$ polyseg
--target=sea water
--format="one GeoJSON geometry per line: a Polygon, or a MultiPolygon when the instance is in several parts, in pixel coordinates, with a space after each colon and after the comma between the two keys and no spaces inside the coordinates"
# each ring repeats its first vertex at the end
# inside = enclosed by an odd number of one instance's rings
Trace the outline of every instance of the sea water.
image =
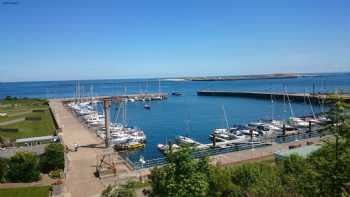
{"type": "MultiPolygon", "coordinates": [[[[226,127],[222,106],[224,106],[229,124],[244,124],[261,119],[286,119],[292,114],[289,104],[282,101],[276,101],[247,98],[233,97],[203,96],[197,96],[197,91],[202,90],[260,91],[273,92],[283,92],[285,88],[288,93],[321,92],[333,92],[340,90],[350,93],[350,74],[346,73],[324,74],[314,76],[307,76],[295,78],[279,79],[224,81],[169,81],[161,79],[159,84],[159,79],[99,80],[88,80],[80,81],[81,96],[104,96],[140,93],[164,92],[170,94],[167,100],[147,102],[151,105],[151,110],[145,110],[143,102],[127,102],[127,120],[129,125],[142,128],[147,136],[147,143],[144,149],[132,152],[129,155],[132,160],[137,160],[141,155],[148,159],[157,158],[162,156],[157,148],[157,144],[172,140],[179,135],[189,136],[202,143],[210,143],[208,136],[214,129],[226,127]],[[171,92],[181,92],[184,96],[170,96],[171,92]]],[[[50,81],[48,82],[26,82],[0,83],[0,99],[9,96],[36,98],[67,98],[75,96],[76,81],[50,81]]],[[[322,111],[321,105],[315,103],[312,108],[306,99],[306,102],[291,103],[292,109],[296,116],[311,114],[311,109],[317,113],[322,111]]],[[[118,104],[114,104],[111,110],[111,121],[117,121],[118,104]]],[[[98,109],[102,112],[102,106],[98,109]]]]}

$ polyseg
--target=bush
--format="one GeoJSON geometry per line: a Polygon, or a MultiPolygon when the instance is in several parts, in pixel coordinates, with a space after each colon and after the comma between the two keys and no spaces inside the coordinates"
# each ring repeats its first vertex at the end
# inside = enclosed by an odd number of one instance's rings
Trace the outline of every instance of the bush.
{"type": "Polygon", "coordinates": [[[45,152],[41,157],[40,160],[40,168],[42,172],[47,173],[51,171],[57,170],[60,169],[64,169],[64,146],[61,144],[57,143],[54,143],[50,144],[46,147],[45,152]]]}
{"type": "Polygon", "coordinates": [[[135,186],[134,183],[130,182],[127,183],[127,184],[114,187],[110,185],[106,188],[103,191],[101,195],[103,197],[136,197],[136,194],[134,186],[135,186]]]}
{"type": "Polygon", "coordinates": [[[9,160],[5,159],[0,158],[0,183],[2,183],[6,181],[6,176],[8,172],[8,161],[9,160]]]}
{"type": "Polygon", "coordinates": [[[18,152],[12,157],[11,157],[8,163],[9,169],[7,176],[8,179],[14,182],[31,182],[36,181],[40,179],[40,173],[38,169],[38,165],[39,161],[37,156],[32,153],[28,152],[18,152]]]}
{"type": "Polygon", "coordinates": [[[4,100],[10,101],[13,100],[17,100],[17,97],[6,96],[4,100]]]}

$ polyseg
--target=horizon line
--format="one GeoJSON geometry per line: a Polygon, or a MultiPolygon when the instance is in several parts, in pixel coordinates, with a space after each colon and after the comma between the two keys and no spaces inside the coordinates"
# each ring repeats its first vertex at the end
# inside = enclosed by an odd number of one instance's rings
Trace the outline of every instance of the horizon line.
{"type": "Polygon", "coordinates": [[[302,73],[294,72],[277,72],[273,73],[255,74],[249,74],[229,75],[194,75],[186,76],[162,77],[140,77],[134,78],[136,77],[132,77],[106,78],[101,78],[81,79],[77,79],[47,80],[33,80],[13,81],[0,81],[0,83],[21,83],[40,82],[57,82],[78,81],[92,81],[113,80],[126,80],[147,79],[151,79],[149,80],[156,79],[182,79],[194,77],[219,77],[238,76],[236,77],[243,76],[254,76],[275,75],[279,74],[286,75],[309,75],[314,74],[312,75],[319,74],[338,74],[342,73],[345,74],[349,74],[350,70],[348,71],[344,71],[324,72],[300,72],[302,73]]]}

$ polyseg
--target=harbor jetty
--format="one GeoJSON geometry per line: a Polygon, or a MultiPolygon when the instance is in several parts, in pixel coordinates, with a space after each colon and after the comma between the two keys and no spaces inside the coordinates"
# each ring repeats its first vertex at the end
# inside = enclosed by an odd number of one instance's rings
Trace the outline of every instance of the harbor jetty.
{"type": "MultiPolygon", "coordinates": [[[[288,93],[288,94],[281,92],[282,93],[272,92],[256,92],[240,91],[242,92],[234,91],[226,91],[206,90],[202,90],[197,92],[198,97],[199,96],[218,96],[237,97],[241,97],[259,99],[271,99],[271,97],[276,100],[282,100],[287,99],[288,95],[289,99],[295,102],[304,102],[307,97],[313,102],[318,102],[326,100],[329,98],[330,94],[326,94],[316,93],[317,94],[309,93],[288,93]]],[[[350,103],[350,94],[341,94],[342,99],[346,102],[350,103]]]]}
{"type": "Polygon", "coordinates": [[[73,102],[77,101],[81,102],[90,101],[102,101],[109,98],[113,100],[114,101],[121,101],[125,99],[127,99],[133,101],[142,101],[147,100],[145,101],[154,100],[163,100],[168,98],[168,94],[166,93],[144,93],[140,94],[132,94],[124,95],[104,96],[99,96],[87,97],[89,96],[83,97],[63,98],[51,99],[52,101],[69,102],[73,102]]]}

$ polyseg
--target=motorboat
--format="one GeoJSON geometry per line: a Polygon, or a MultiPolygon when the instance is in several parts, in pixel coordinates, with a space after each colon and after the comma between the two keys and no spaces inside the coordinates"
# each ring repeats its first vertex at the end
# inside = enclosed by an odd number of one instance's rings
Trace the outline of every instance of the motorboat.
{"type": "Polygon", "coordinates": [[[145,104],[144,107],[146,109],[151,109],[151,106],[147,104],[145,104]]]}
{"type": "MultiPolygon", "coordinates": [[[[158,144],[157,146],[160,151],[166,153],[168,152],[170,148],[169,149],[169,145],[165,144],[158,144]]],[[[175,151],[180,149],[180,146],[176,144],[172,144],[171,147],[171,149],[175,151]]]]}
{"type": "Polygon", "coordinates": [[[188,137],[184,136],[178,136],[176,139],[176,140],[180,145],[184,144],[182,145],[198,145],[199,143],[192,139],[188,137]]]}
{"type": "Polygon", "coordinates": [[[116,144],[114,145],[114,149],[117,151],[127,150],[131,150],[135,149],[144,148],[145,144],[143,143],[138,142],[140,141],[129,139],[131,140],[129,140],[125,143],[120,144],[116,144]]]}
{"type": "Polygon", "coordinates": [[[309,125],[309,123],[305,121],[300,118],[296,117],[290,117],[289,120],[289,122],[293,125],[297,127],[308,127],[309,125]]]}
{"type": "Polygon", "coordinates": [[[174,96],[182,96],[183,94],[179,92],[172,92],[171,94],[174,96]]]}

